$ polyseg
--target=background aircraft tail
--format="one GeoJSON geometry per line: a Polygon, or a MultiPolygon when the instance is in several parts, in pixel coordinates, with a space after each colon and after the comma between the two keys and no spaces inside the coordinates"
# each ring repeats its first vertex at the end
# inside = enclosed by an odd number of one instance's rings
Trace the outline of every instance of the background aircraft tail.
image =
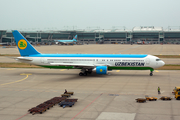
{"type": "Polygon", "coordinates": [[[77,34],[73,39],[73,41],[78,41],[76,40],[77,38],[77,34]]]}
{"type": "Polygon", "coordinates": [[[27,56],[36,54],[40,54],[26,39],[23,35],[16,30],[15,30],[13,31],[12,31],[14,38],[16,42],[16,44],[19,50],[21,56],[27,56]]]}

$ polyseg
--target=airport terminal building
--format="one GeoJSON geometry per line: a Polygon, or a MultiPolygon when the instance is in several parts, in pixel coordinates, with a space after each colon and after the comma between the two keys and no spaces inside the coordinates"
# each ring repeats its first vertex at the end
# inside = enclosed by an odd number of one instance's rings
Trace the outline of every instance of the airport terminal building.
{"type": "MultiPolygon", "coordinates": [[[[55,30],[43,31],[20,31],[26,38],[29,41],[36,44],[37,43],[51,43],[51,44],[56,40],[71,40],[76,35],[78,35],[78,42],[84,44],[95,44],[99,43],[104,44],[134,44],[144,42],[142,43],[151,44],[163,44],[180,44],[180,27],[175,27],[175,29],[172,27],[168,27],[168,29],[164,30],[163,27],[145,26],[141,26],[139,27],[135,27],[131,29],[133,30],[128,30],[124,27],[123,27],[119,29],[100,29],[76,30],[59,30],[53,31],[55,30]]],[[[14,43],[14,39],[11,31],[1,30],[0,31],[0,43],[14,43]]]]}

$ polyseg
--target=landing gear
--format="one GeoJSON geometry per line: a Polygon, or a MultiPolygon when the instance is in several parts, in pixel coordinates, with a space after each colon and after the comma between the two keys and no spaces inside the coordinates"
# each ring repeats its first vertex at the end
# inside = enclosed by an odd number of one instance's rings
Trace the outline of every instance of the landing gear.
{"type": "Polygon", "coordinates": [[[151,71],[150,74],[150,76],[153,76],[153,71],[151,71]]]}
{"type": "Polygon", "coordinates": [[[79,76],[83,76],[84,75],[81,71],[79,74],[79,76]]]}
{"type": "Polygon", "coordinates": [[[81,71],[79,74],[79,76],[87,76],[87,72],[82,73],[81,71]]]}
{"type": "Polygon", "coordinates": [[[83,71],[79,73],[79,76],[87,76],[87,74],[91,74],[92,73],[92,69],[84,69],[80,70],[83,71]]]}

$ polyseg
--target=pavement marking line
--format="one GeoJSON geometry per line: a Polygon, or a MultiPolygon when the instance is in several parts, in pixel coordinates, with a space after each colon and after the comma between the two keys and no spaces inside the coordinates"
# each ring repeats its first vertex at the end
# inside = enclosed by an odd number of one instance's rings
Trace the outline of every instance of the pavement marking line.
{"type": "Polygon", "coordinates": [[[26,77],[20,80],[12,82],[1,84],[2,85],[12,84],[15,83],[20,82],[28,78],[28,75],[33,75],[31,74],[26,74],[23,73],[19,75],[26,75],[26,77]]]}
{"type": "Polygon", "coordinates": [[[119,70],[115,71],[117,72],[121,71],[119,70]]]}
{"type": "Polygon", "coordinates": [[[157,70],[155,70],[155,72],[160,72],[157,70]]]}
{"type": "Polygon", "coordinates": [[[59,70],[61,71],[65,71],[65,69],[61,69],[63,70],[59,70]]]}
{"type": "Polygon", "coordinates": [[[89,104],[82,110],[76,115],[70,120],[73,120],[75,118],[82,112],[89,106],[99,98],[103,93],[102,93],[89,104]]]}
{"type": "Polygon", "coordinates": [[[29,113],[26,114],[16,119],[17,120],[18,120],[29,114],[29,113]]]}

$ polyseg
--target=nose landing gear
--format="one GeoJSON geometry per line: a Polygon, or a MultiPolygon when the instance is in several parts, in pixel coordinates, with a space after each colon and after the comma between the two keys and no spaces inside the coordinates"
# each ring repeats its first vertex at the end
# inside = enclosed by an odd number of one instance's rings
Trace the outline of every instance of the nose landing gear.
{"type": "Polygon", "coordinates": [[[150,70],[150,76],[153,76],[153,71],[155,70],[150,70]]]}

